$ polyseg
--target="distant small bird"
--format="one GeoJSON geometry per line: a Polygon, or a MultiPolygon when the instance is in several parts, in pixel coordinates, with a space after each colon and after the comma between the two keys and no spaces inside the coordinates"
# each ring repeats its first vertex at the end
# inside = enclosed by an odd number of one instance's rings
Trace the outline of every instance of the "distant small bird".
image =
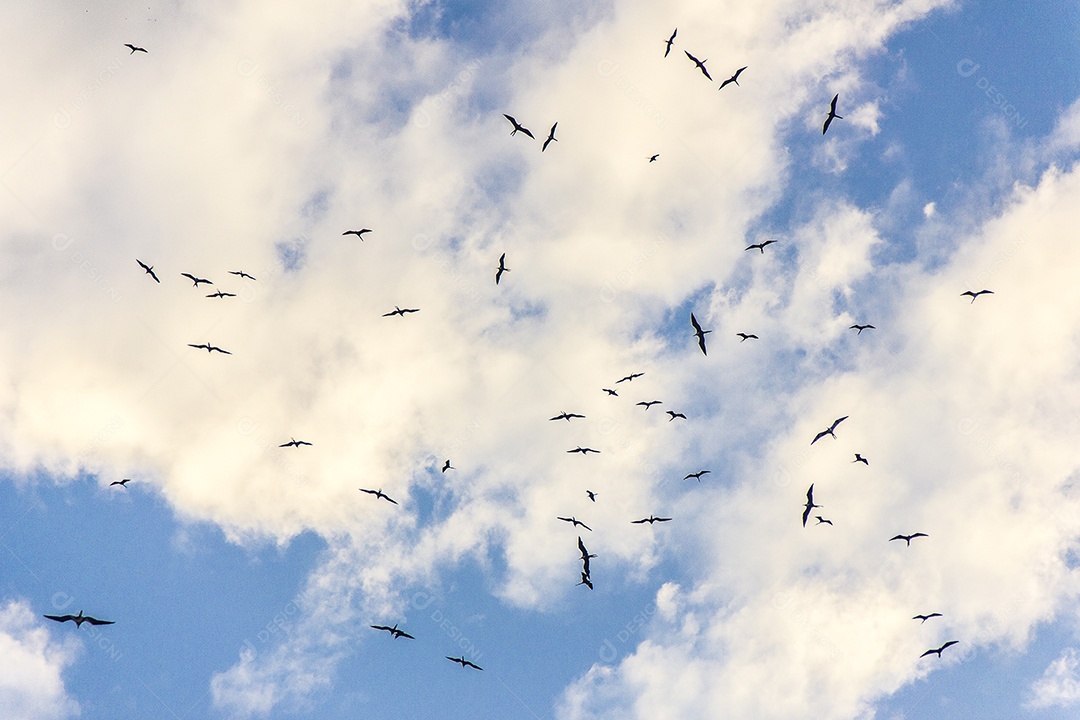
{"type": "Polygon", "coordinates": [[[589,576],[587,572],[581,571],[581,581],[576,585],[583,585],[587,586],[590,590],[594,589],[593,583],[591,581],[589,576]]]}
{"type": "Polygon", "coordinates": [[[397,315],[404,317],[405,313],[412,313],[419,312],[419,309],[407,308],[403,309],[397,306],[396,305],[394,311],[389,312],[382,315],[384,317],[388,317],[392,316],[397,315]]]}
{"type": "Polygon", "coordinates": [[[583,542],[582,538],[579,535],[578,540],[578,548],[581,554],[581,558],[583,562],[584,575],[588,576],[590,573],[590,559],[598,556],[595,554],[589,553],[583,542]]]}
{"type": "Polygon", "coordinates": [[[952,640],[945,643],[937,649],[930,649],[923,653],[919,658],[925,657],[932,654],[936,654],[940,658],[943,650],[953,645],[958,644],[959,641],[952,640]]]}
{"type": "Polygon", "coordinates": [[[843,117],[836,114],[836,107],[838,99],[838,94],[836,94],[832,100],[830,105],[830,109],[827,117],[823,125],[822,134],[824,135],[827,131],[833,120],[834,119],[843,119],[843,117]]]}
{"type": "Polygon", "coordinates": [[[567,451],[567,453],[579,453],[585,455],[591,452],[599,454],[601,451],[590,448],[578,446],[577,448],[567,451]]]}
{"type": "Polygon", "coordinates": [[[603,388],[601,389],[608,394],[610,396],[618,396],[617,392],[613,389],[603,388]]]}
{"type": "Polygon", "coordinates": [[[98,619],[90,616],[85,616],[80,609],[78,615],[44,615],[45,618],[59,622],[74,621],[76,626],[81,628],[81,624],[86,622],[92,625],[102,625],[115,624],[115,622],[98,619]]]}
{"type": "Polygon", "coordinates": [[[236,294],[224,292],[219,290],[214,293],[209,294],[205,297],[210,298],[236,297],[236,294]]]}
{"type": "Polygon", "coordinates": [[[859,453],[855,453],[855,459],[851,462],[861,462],[866,465],[869,466],[868,460],[859,453]]]}
{"type": "Polygon", "coordinates": [[[482,668],[475,664],[467,660],[462,656],[456,658],[448,656],[445,656],[447,659],[460,664],[463,668],[467,667],[471,667],[478,670],[483,670],[482,668]]]}
{"type": "Polygon", "coordinates": [[[814,484],[811,484],[806,494],[806,500],[804,512],[802,518],[803,527],[805,527],[811,511],[814,508],[824,507],[823,506],[815,504],[813,498],[813,494],[814,484]]]}
{"type": "Polygon", "coordinates": [[[899,534],[889,539],[889,541],[900,540],[905,540],[907,546],[909,547],[912,539],[919,537],[929,537],[927,534],[919,532],[909,535],[905,535],[899,534]]]}
{"type": "Polygon", "coordinates": [[[148,51],[144,48],[133,45],[133,44],[126,43],[123,45],[132,51],[128,54],[133,54],[136,52],[140,52],[147,53],[148,51]]]}
{"type": "Polygon", "coordinates": [[[819,515],[816,515],[817,523],[818,525],[822,524],[826,524],[833,525],[833,521],[826,519],[819,515]]]}
{"type": "Polygon", "coordinates": [[[557,517],[559,520],[572,523],[575,527],[579,526],[584,528],[587,530],[592,531],[592,529],[584,523],[578,520],[573,516],[568,518],[566,517],[557,517]]]}
{"type": "Polygon", "coordinates": [[[756,334],[750,334],[739,332],[735,334],[740,337],[740,342],[744,342],[748,339],[760,339],[756,334]]]}
{"type": "Polygon", "coordinates": [[[572,418],[579,418],[583,419],[586,417],[584,415],[572,413],[567,413],[564,411],[558,415],[549,419],[551,421],[563,420],[564,419],[569,422],[572,418]]]}
{"type": "Polygon", "coordinates": [[[936,617],[941,617],[943,614],[935,612],[934,613],[917,615],[912,617],[912,619],[920,619],[922,624],[927,620],[936,617]]]}
{"type": "Polygon", "coordinates": [[[128,478],[125,478],[119,481],[114,481],[110,483],[110,486],[114,486],[118,485],[126,489],[128,483],[132,479],[128,478]]]}
{"type": "Polygon", "coordinates": [[[496,284],[498,285],[502,276],[504,272],[508,272],[511,270],[505,267],[504,260],[505,262],[505,251],[500,257],[496,275],[496,284]]]}
{"type": "Polygon", "coordinates": [[[398,503],[380,490],[382,489],[374,490],[358,488],[360,491],[374,496],[378,499],[383,499],[393,504],[397,505],[398,503]]]}
{"type": "Polygon", "coordinates": [[[677,26],[669,38],[669,39],[665,41],[666,45],[664,56],[666,58],[670,52],[672,46],[675,38],[677,34],[677,26]]]}
{"type": "Polygon", "coordinates": [[[279,445],[280,448],[291,447],[312,446],[312,443],[305,441],[299,441],[291,437],[289,442],[279,445]]]}
{"type": "Polygon", "coordinates": [[[669,422],[670,422],[677,418],[687,419],[685,415],[681,413],[668,410],[666,412],[670,417],[669,422]]]}
{"type": "Polygon", "coordinates": [[[145,273],[150,275],[154,280],[160,284],[160,280],[153,270],[153,266],[149,266],[144,263],[140,260],[136,259],[137,263],[144,269],[145,273]]]}
{"type": "Polygon", "coordinates": [[[651,525],[657,522],[666,522],[671,520],[673,518],[657,517],[650,514],[649,518],[644,518],[639,520],[631,521],[631,524],[642,524],[647,523],[651,525]]]}
{"type": "Polygon", "coordinates": [[[967,291],[961,294],[961,296],[971,296],[971,303],[974,303],[975,299],[979,296],[985,294],[995,294],[990,290],[985,289],[975,292],[971,291],[967,291]]]}
{"type": "Polygon", "coordinates": [[[695,478],[699,483],[701,478],[705,474],[711,474],[711,471],[707,470],[702,470],[694,473],[687,474],[683,479],[695,478]]]}
{"type": "Polygon", "coordinates": [[[557,138],[555,138],[555,131],[558,123],[556,121],[551,128],[548,136],[545,140],[542,147],[542,152],[546,150],[547,146],[552,142],[557,142],[557,138]]]}
{"type": "Polygon", "coordinates": [[[855,324],[851,326],[850,325],[849,329],[857,329],[857,334],[860,335],[863,330],[868,329],[877,329],[871,324],[865,324],[863,325],[855,324]]]}
{"type": "Polygon", "coordinates": [[[594,493],[596,492],[590,490],[586,490],[585,492],[590,500],[591,501],[595,503],[596,501],[596,497],[597,493],[594,493]]]}
{"type": "Polygon", "coordinates": [[[449,459],[447,459],[441,469],[441,472],[444,473],[448,470],[451,469],[456,469],[451,464],[449,459]]]}
{"type": "Polygon", "coordinates": [[[648,161],[651,163],[656,162],[659,156],[659,154],[654,154],[648,157],[648,161]]]}
{"type": "Polygon", "coordinates": [[[515,135],[519,131],[531,138],[531,139],[535,139],[532,133],[526,128],[518,123],[515,118],[507,114],[503,114],[504,117],[511,122],[514,128],[510,134],[511,136],[515,135]]]}
{"type": "Polygon", "coordinates": [[[371,229],[367,228],[363,228],[359,230],[348,230],[343,232],[341,236],[351,235],[355,235],[363,241],[364,239],[363,235],[372,231],[371,229]]]}
{"type": "Polygon", "coordinates": [[[416,639],[411,635],[397,628],[396,622],[392,627],[377,625],[370,625],[371,628],[382,631],[386,631],[390,633],[393,639],[396,639],[400,637],[404,637],[410,639],[416,639]]]}
{"type": "Polygon", "coordinates": [[[197,277],[189,273],[185,273],[181,273],[181,275],[190,279],[193,281],[193,286],[197,288],[199,284],[214,284],[207,279],[197,277]]]}
{"type": "Polygon", "coordinates": [[[830,427],[827,429],[818,433],[812,441],[811,446],[820,439],[826,435],[830,435],[835,438],[834,430],[842,421],[846,420],[849,416],[844,416],[835,420],[834,420],[830,427]]]}
{"type": "Polygon", "coordinates": [[[196,344],[190,344],[189,342],[188,346],[199,349],[206,349],[208,353],[217,352],[224,354],[231,354],[231,352],[209,344],[210,343],[196,344]]]}
{"type": "Polygon", "coordinates": [[[758,249],[763,255],[765,246],[778,242],[775,240],[767,240],[760,243],[752,244],[746,247],[744,250],[745,251],[753,249],[758,249]]]}
{"type": "Polygon", "coordinates": [[[243,271],[229,271],[229,275],[230,274],[240,277],[242,279],[246,278],[251,280],[256,281],[255,277],[243,271]]]}
{"type": "Polygon", "coordinates": [[[705,66],[707,59],[703,60],[698,59],[687,51],[684,51],[687,57],[692,60],[705,77],[711,81],[712,81],[711,76],[705,66]]]}
{"type": "Polygon", "coordinates": [[[662,404],[662,401],[647,401],[649,402],[642,401],[635,404],[638,406],[645,406],[646,411],[653,405],[658,404],[662,404]]]}
{"type": "Polygon", "coordinates": [[[626,381],[631,381],[638,377],[642,377],[644,373],[633,373],[617,381],[616,380],[616,384],[626,381]]]}
{"type": "Polygon", "coordinates": [[[747,65],[738,69],[732,76],[727,79],[723,81],[718,90],[722,90],[726,86],[731,83],[739,85],[738,78],[743,71],[747,69],[747,65]]]}
{"type": "Polygon", "coordinates": [[[703,354],[707,356],[706,344],[705,339],[705,334],[712,332],[711,330],[703,330],[692,312],[691,313],[690,319],[695,332],[699,346],[703,354]]]}

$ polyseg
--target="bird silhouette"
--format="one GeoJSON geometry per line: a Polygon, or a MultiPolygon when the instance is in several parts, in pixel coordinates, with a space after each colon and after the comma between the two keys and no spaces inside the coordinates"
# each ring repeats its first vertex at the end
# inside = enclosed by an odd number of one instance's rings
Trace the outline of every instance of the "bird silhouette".
{"type": "Polygon", "coordinates": [[[912,619],[920,619],[922,624],[927,620],[936,617],[941,617],[943,614],[935,612],[934,613],[917,615],[912,617],[912,619]]]}
{"type": "Polygon", "coordinates": [[[382,631],[386,631],[390,633],[393,639],[396,639],[400,637],[404,637],[410,639],[416,639],[411,635],[397,628],[396,622],[392,627],[380,625],[370,625],[371,628],[382,631]]]}
{"type": "Polygon", "coordinates": [[[132,51],[128,55],[133,54],[136,52],[140,52],[147,53],[148,51],[144,48],[133,45],[133,44],[126,43],[123,45],[132,51]]]}
{"type": "Polygon", "coordinates": [[[593,583],[592,583],[588,573],[582,570],[581,575],[581,581],[575,585],[583,585],[587,586],[590,590],[594,589],[593,583]]]}
{"type": "Polygon", "coordinates": [[[504,272],[508,272],[511,270],[505,267],[505,251],[500,257],[496,275],[496,284],[498,285],[504,272]]]}
{"type": "Polygon", "coordinates": [[[363,228],[359,230],[348,230],[343,232],[342,236],[350,235],[354,235],[359,238],[363,241],[364,239],[363,234],[373,231],[368,228],[363,228]]]}
{"type": "Polygon", "coordinates": [[[212,345],[208,343],[198,344],[190,344],[189,342],[188,346],[199,349],[206,349],[208,353],[217,352],[224,354],[232,354],[231,352],[212,345]]]}
{"type": "Polygon", "coordinates": [[[242,279],[246,278],[255,281],[256,279],[255,277],[243,271],[229,271],[229,275],[230,274],[240,277],[242,279]]]}
{"type": "Polygon", "coordinates": [[[824,507],[823,506],[815,504],[813,500],[813,493],[814,485],[811,483],[806,495],[807,500],[806,500],[804,512],[802,518],[803,527],[805,527],[811,511],[814,508],[824,507]]]}
{"type": "Polygon", "coordinates": [[[650,514],[649,518],[644,518],[639,520],[631,521],[631,524],[642,524],[647,523],[651,525],[657,522],[666,522],[671,520],[673,518],[657,517],[650,514]]]}
{"type": "Polygon", "coordinates": [[[137,263],[144,269],[145,273],[150,275],[154,280],[160,284],[160,280],[153,270],[153,266],[149,266],[144,263],[140,260],[136,259],[137,263]]]}
{"type": "Polygon", "coordinates": [[[645,406],[646,411],[653,405],[658,404],[662,404],[662,401],[647,401],[649,402],[642,401],[635,404],[638,406],[645,406]]]}
{"type": "Polygon", "coordinates": [[[817,523],[818,525],[822,524],[826,524],[833,525],[833,521],[826,519],[819,515],[816,515],[817,523]]]}
{"type": "Polygon", "coordinates": [[[760,243],[752,244],[747,246],[743,251],[754,249],[758,249],[764,255],[764,248],[768,245],[773,244],[777,242],[776,240],[767,240],[760,243]]]}
{"type": "Polygon", "coordinates": [[[397,505],[398,503],[380,490],[382,489],[374,490],[358,488],[360,491],[374,496],[378,499],[383,499],[393,504],[397,505]]]}
{"type": "Polygon", "coordinates": [[[830,435],[835,438],[834,430],[842,421],[846,420],[849,416],[844,416],[835,420],[828,429],[825,430],[818,433],[812,441],[811,446],[826,435],[830,435]]]}
{"type": "Polygon", "coordinates": [[[970,303],[974,303],[975,299],[979,296],[985,294],[995,294],[990,290],[985,289],[975,292],[971,291],[967,291],[961,294],[961,296],[969,296],[972,298],[970,303]]]}
{"type": "Polygon", "coordinates": [[[615,396],[617,397],[618,395],[617,391],[613,389],[603,388],[601,389],[605,392],[610,396],[615,396]]]}
{"type": "Polygon", "coordinates": [[[738,78],[743,71],[747,69],[747,65],[738,69],[732,76],[727,79],[723,81],[718,90],[722,90],[726,85],[733,83],[739,86],[738,78]]]}
{"type": "Polygon", "coordinates": [[[834,119],[843,119],[842,116],[836,115],[836,107],[838,99],[838,94],[836,94],[832,100],[830,105],[830,109],[827,117],[823,125],[822,132],[823,136],[827,131],[833,120],[834,119]]]}
{"type": "Polygon", "coordinates": [[[866,465],[869,466],[868,460],[859,453],[855,453],[855,459],[851,462],[861,462],[866,465]]]}
{"type": "Polygon", "coordinates": [[[601,451],[590,448],[578,446],[574,449],[566,451],[569,453],[579,453],[585,455],[591,452],[599,454],[601,451]]]}
{"type": "Polygon", "coordinates": [[[696,335],[699,347],[703,353],[703,354],[707,356],[706,344],[705,339],[705,334],[712,332],[711,330],[703,330],[691,311],[691,322],[696,335]]]}
{"type": "Polygon", "coordinates": [[[482,670],[484,669],[475,664],[463,658],[463,656],[455,658],[449,656],[445,656],[447,659],[460,664],[463,668],[467,667],[471,667],[478,670],[482,670]]]}
{"type": "Polygon", "coordinates": [[[701,478],[705,474],[711,474],[711,471],[707,470],[702,470],[694,473],[687,474],[683,479],[695,478],[699,483],[701,478]]]}
{"type": "Polygon", "coordinates": [[[705,77],[712,81],[711,76],[705,66],[707,59],[703,60],[698,59],[687,51],[684,51],[687,57],[692,60],[705,77]]]}
{"type": "Polygon", "coordinates": [[[447,459],[441,469],[441,472],[444,473],[448,470],[451,469],[456,469],[451,464],[449,459],[447,459]]]}
{"type": "Polygon", "coordinates": [[[572,516],[568,518],[566,517],[557,517],[559,520],[571,523],[576,527],[580,526],[592,532],[592,528],[572,516]]]}
{"type": "Polygon", "coordinates": [[[740,337],[740,342],[744,342],[748,339],[760,339],[754,334],[749,334],[741,332],[735,334],[740,337]]]}
{"type": "Polygon", "coordinates": [[[419,312],[419,309],[407,308],[402,309],[396,305],[394,311],[389,312],[382,315],[384,317],[388,317],[392,316],[397,315],[404,317],[405,314],[419,312]]]}
{"type": "Polygon", "coordinates": [[[526,135],[532,139],[535,139],[533,135],[529,130],[518,123],[515,118],[507,114],[503,114],[504,117],[512,123],[514,128],[510,134],[511,136],[515,135],[519,131],[526,135]]]}
{"type": "Polygon", "coordinates": [[[590,559],[597,557],[597,555],[589,553],[583,542],[582,538],[579,535],[578,540],[578,547],[581,554],[581,558],[583,562],[583,574],[587,576],[590,575],[590,559]]]}
{"type": "Polygon", "coordinates": [[[665,412],[670,416],[669,422],[670,422],[677,418],[687,419],[685,415],[681,413],[669,410],[665,412]]]}
{"type": "Polygon", "coordinates": [[[590,490],[586,490],[585,492],[590,500],[591,501],[595,503],[596,501],[596,495],[598,494],[590,490]]]}
{"type": "Polygon", "coordinates": [[[557,142],[557,138],[555,138],[555,132],[558,122],[555,122],[551,128],[548,136],[545,140],[542,147],[542,152],[547,150],[546,149],[551,142],[557,142]]]}
{"type": "Polygon", "coordinates": [[[567,413],[564,411],[558,415],[549,419],[551,421],[563,420],[564,419],[569,422],[573,418],[579,418],[583,419],[586,417],[584,415],[572,413],[567,413]]]}
{"type": "Polygon", "coordinates": [[[929,537],[927,534],[919,532],[909,535],[905,535],[899,534],[889,539],[889,541],[898,540],[905,540],[907,546],[909,547],[912,539],[919,537],[929,537]]]}
{"type": "Polygon", "coordinates": [[[81,628],[81,624],[85,622],[95,626],[102,625],[115,624],[114,621],[108,621],[84,615],[80,609],[78,615],[44,615],[45,618],[59,622],[74,621],[76,626],[81,628]]]}
{"type": "Polygon", "coordinates": [[[126,489],[128,483],[132,479],[128,478],[125,478],[119,481],[114,481],[110,483],[110,486],[120,486],[126,489]]]}
{"type": "Polygon", "coordinates": [[[666,44],[666,49],[664,55],[665,59],[670,52],[672,46],[675,38],[677,34],[677,26],[671,35],[668,40],[664,41],[666,44]]]}
{"type": "Polygon", "coordinates": [[[866,324],[862,325],[854,324],[848,328],[851,329],[857,329],[857,334],[860,335],[863,330],[868,329],[877,329],[871,324],[866,324]]]}
{"type": "Polygon", "coordinates": [[[214,284],[207,279],[197,277],[189,273],[185,273],[181,273],[181,275],[190,279],[193,281],[193,286],[197,288],[199,284],[214,284]]]}
{"type": "Polygon", "coordinates": [[[943,650],[953,645],[958,644],[959,641],[952,640],[954,641],[948,641],[938,648],[934,649],[930,649],[923,653],[919,658],[925,657],[932,654],[936,654],[940,658],[943,650]]]}
{"type": "Polygon", "coordinates": [[[312,446],[312,443],[305,441],[300,440],[296,440],[290,436],[290,441],[286,443],[279,445],[280,448],[291,447],[312,446]]]}
{"type": "Polygon", "coordinates": [[[210,298],[236,297],[236,294],[224,292],[219,290],[214,293],[209,294],[205,297],[210,298]]]}
{"type": "Polygon", "coordinates": [[[658,152],[657,154],[652,155],[648,157],[648,161],[651,163],[656,162],[659,156],[658,152]]]}
{"type": "Polygon", "coordinates": [[[633,373],[617,381],[616,380],[616,384],[626,381],[631,381],[638,377],[642,377],[644,373],[633,373]]]}

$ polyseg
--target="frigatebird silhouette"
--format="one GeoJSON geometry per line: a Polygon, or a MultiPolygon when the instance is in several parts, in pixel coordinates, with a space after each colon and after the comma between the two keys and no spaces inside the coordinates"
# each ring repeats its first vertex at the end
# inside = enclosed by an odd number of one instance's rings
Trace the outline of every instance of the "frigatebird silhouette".
{"type": "Polygon", "coordinates": [[[677,34],[677,26],[669,38],[669,39],[665,41],[666,45],[664,56],[666,58],[670,52],[672,46],[675,38],[677,34]]]}
{"type": "Polygon", "coordinates": [[[712,81],[711,75],[708,72],[705,66],[707,59],[703,60],[700,60],[691,54],[687,51],[684,51],[687,57],[692,60],[705,77],[712,81]]]}
{"type": "Polygon", "coordinates": [[[381,491],[381,488],[377,490],[373,490],[362,488],[358,488],[360,491],[374,496],[378,499],[383,499],[393,504],[397,505],[398,503],[387,495],[381,491]]]}
{"type": "Polygon", "coordinates": [[[463,668],[467,667],[471,667],[478,670],[482,670],[484,669],[475,664],[467,660],[462,656],[456,658],[448,656],[445,656],[447,659],[460,664],[463,668]]]}
{"type": "Polygon", "coordinates": [[[190,344],[189,342],[188,346],[199,349],[206,349],[208,353],[217,352],[224,354],[232,354],[231,352],[212,345],[208,343],[198,344],[190,344]]]}
{"type": "Polygon", "coordinates": [[[370,625],[371,628],[382,631],[386,631],[390,633],[393,639],[396,639],[400,637],[404,637],[410,639],[416,639],[411,635],[397,628],[396,622],[392,627],[380,625],[370,625]]]}
{"type": "Polygon", "coordinates": [[[954,641],[948,641],[938,648],[934,649],[930,649],[923,653],[919,658],[925,657],[932,654],[936,654],[940,658],[943,650],[953,645],[958,644],[959,641],[952,640],[954,641]]]}
{"type": "Polygon", "coordinates": [[[831,101],[829,113],[823,125],[822,134],[824,135],[834,119],[843,119],[842,116],[836,115],[836,107],[838,99],[838,92],[831,101]]]}
{"type": "Polygon", "coordinates": [[[136,259],[137,263],[144,269],[145,273],[150,275],[154,280],[160,284],[160,280],[153,270],[153,266],[149,266],[144,263],[140,260],[136,259]]]}
{"type": "Polygon", "coordinates": [[[529,130],[518,123],[514,117],[504,113],[503,116],[512,123],[514,128],[510,134],[511,136],[515,135],[519,131],[526,135],[532,139],[535,139],[533,135],[529,130]]]}
{"type": "Polygon", "coordinates": [[[279,445],[280,448],[291,447],[312,446],[312,443],[305,441],[300,440],[300,441],[293,439],[295,438],[290,437],[290,441],[286,443],[279,445]]]}
{"type": "Polygon", "coordinates": [[[559,141],[555,137],[555,132],[558,122],[555,122],[551,128],[548,136],[545,140],[542,147],[542,152],[546,150],[547,146],[552,142],[556,142],[559,141]]]}
{"type": "Polygon", "coordinates": [[[743,71],[747,69],[747,65],[738,69],[732,76],[727,79],[723,81],[718,90],[722,90],[726,86],[731,83],[739,85],[738,78],[743,71]]]}
{"type": "Polygon", "coordinates": [[[846,420],[849,416],[843,416],[833,421],[829,428],[818,433],[812,441],[811,446],[826,435],[830,435],[835,438],[834,430],[842,421],[846,420]]]}
{"type": "Polygon", "coordinates": [[[985,294],[995,294],[990,290],[985,289],[975,292],[971,291],[967,291],[961,294],[961,296],[971,296],[971,303],[974,303],[975,299],[979,296],[985,294]]]}
{"type": "Polygon", "coordinates": [[[713,331],[709,330],[703,330],[691,311],[691,322],[695,332],[699,346],[703,354],[707,356],[706,344],[704,335],[713,331]]]}
{"type": "Polygon", "coordinates": [[[919,537],[929,537],[927,534],[919,532],[909,535],[905,535],[899,534],[889,539],[889,541],[898,540],[905,540],[907,546],[909,547],[912,539],[919,537]]]}
{"type": "Polygon", "coordinates": [[[74,621],[76,626],[81,628],[81,624],[85,622],[95,626],[102,625],[115,624],[114,621],[109,621],[103,620],[89,616],[83,615],[81,609],[77,615],[44,615],[45,618],[59,622],[74,621]]]}
{"type": "Polygon", "coordinates": [[[504,272],[508,272],[511,270],[505,267],[505,251],[500,257],[496,275],[496,284],[498,285],[504,272]]]}

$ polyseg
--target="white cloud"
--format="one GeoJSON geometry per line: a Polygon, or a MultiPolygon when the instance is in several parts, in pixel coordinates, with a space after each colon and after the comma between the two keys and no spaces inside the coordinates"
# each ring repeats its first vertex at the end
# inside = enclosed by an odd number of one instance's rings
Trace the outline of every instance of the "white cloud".
{"type": "Polygon", "coordinates": [[[1028,703],[1028,707],[1038,709],[1056,706],[1067,707],[1076,704],[1080,699],[1080,678],[1077,673],[1080,662],[1075,648],[1066,648],[1060,657],[1052,662],[1045,670],[1042,677],[1031,685],[1030,691],[1032,696],[1028,703]]]}
{"type": "Polygon", "coordinates": [[[56,642],[40,620],[24,601],[9,600],[0,610],[0,714],[12,720],[42,720],[79,716],[79,705],[68,694],[61,676],[65,667],[72,663],[78,654],[79,643],[70,637],[56,642]]]}

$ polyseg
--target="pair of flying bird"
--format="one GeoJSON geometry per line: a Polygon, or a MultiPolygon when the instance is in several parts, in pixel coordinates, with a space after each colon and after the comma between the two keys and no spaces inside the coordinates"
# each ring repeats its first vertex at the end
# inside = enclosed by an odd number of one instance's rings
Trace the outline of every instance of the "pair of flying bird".
{"type": "Polygon", "coordinates": [[[590,590],[595,589],[591,580],[590,567],[590,559],[598,556],[595,554],[589,553],[579,535],[577,541],[578,548],[581,554],[581,559],[583,563],[583,568],[581,572],[581,581],[576,585],[586,585],[590,590]]]}
{"type": "MultiPolygon", "coordinates": [[[[535,138],[531,132],[517,121],[514,117],[504,113],[503,116],[512,123],[513,129],[510,134],[512,136],[519,132],[534,140],[535,138]]],[[[555,122],[550,129],[549,133],[542,146],[542,152],[546,151],[548,145],[552,142],[558,142],[555,136],[556,128],[559,122],[555,122]]]]}
{"type": "MultiPolygon", "coordinates": [[[[685,55],[690,59],[708,80],[713,81],[705,65],[708,59],[700,60],[690,53],[684,50],[685,55]]],[[[721,83],[719,90],[732,83],[739,85],[738,80],[740,74],[748,68],[744,66],[735,71],[733,75],[721,83]]],[[[666,47],[664,57],[668,57],[677,34],[678,28],[676,27],[670,37],[665,41],[666,47]]]]}

